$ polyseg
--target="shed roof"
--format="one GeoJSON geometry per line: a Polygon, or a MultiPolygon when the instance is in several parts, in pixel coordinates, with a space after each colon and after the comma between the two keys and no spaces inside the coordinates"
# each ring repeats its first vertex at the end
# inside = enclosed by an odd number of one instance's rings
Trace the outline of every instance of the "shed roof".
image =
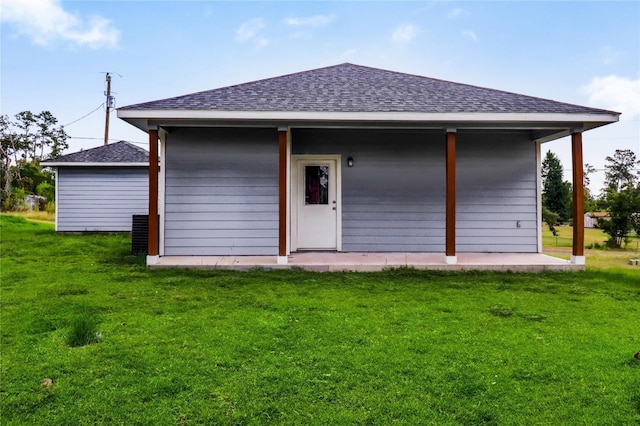
{"type": "Polygon", "coordinates": [[[136,110],[200,110],[310,112],[403,112],[426,113],[517,113],[618,114],[613,112],[497,90],[414,75],[345,63],[337,65],[175,97],[121,107],[119,111],[136,110]]]}
{"type": "Polygon", "coordinates": [[[42,163],[43,166],[55,167],[72,166],[148,166],[149,154],[146,150],[126,141],[120,141],[118,142],[64,155],[59,156],[42,163]]]}

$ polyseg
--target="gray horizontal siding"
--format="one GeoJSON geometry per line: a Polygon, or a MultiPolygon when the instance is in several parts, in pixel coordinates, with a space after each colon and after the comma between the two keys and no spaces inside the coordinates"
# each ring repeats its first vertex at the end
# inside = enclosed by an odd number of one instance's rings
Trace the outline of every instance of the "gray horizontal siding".
{"type": "MultiPolygon", "coordinates": [[[[292,154],[342,154],[342,246],[344,251],[400,251],[443,252],[445,237],[445,137],[443,131],[339,130],[295,129],[293,135],[292,154]],[[354,166],[350,168],[344,163],[349,156],[354,157],[354,166]]],[[[537,252],[537,216],[536,159],[535,144],[528,139],[526,132],[481,132],[459,131],[456,144],[457,212],[456,218],[457,252],[537,252]]]]}
{"type": "MultiPolygon", "coordinates": [[[[208,212],[167,212],[166,217],[171,220],[175,218],[180,220],[199,224],[205,226],[205,223],[218,222],[241,221],[247,222],[260,221],[272,221],[275,215],[276,219],[275,225],[277,228],[277,213],[271,212],[218,212],[214,204],[208,212]]],[[[193,229],[202,229],[202,226],[197,226],[193,229]]],[[[170,227],[166,229],[172,229],[170,227]]]]}
{"type": "MultiPolygon", "coordinates": [[[[166,255],[276,255],[278,243],[278,150],[276,129],[173,129],[166,142],[164,236],[166,255]]],[[[444,132],[294,129],[292,137],[292,154],[342,154],[342,247],[344,251],[382,252],[387,251],[422,252],[444,252],[445,234],[444,132]],[[355,161],[354,167],[346,167],[346,159],[351,155],[355,161]]],[[[457,252],[537,252],[537,206],[535,145],[522,133],[487,132],[473,133],[460,131],[457,137],[457,252]]]]}
{"type": "MultiPolygon", "coordinates": [[[[457,220],[456,225],[457,233],[461,233],[461,230],[470,229],[504,229],[508,230],[513,233],[512,229],[515,225],[517,228],[517,223],[512,220],[502,220],[480,221],[474,218],[470,220],[457,220]]],[[[532,228],[537,230],[537,221],[531,220],[533,221],[521,221],[521,230],[532,228]]]]}
{"type": "Polygon", "coordinates": [[[436,252],[444,250],[444,136],[441,132],[366,130],[309,130],[297,129],[293,131],[292,154],[342,154],[342,251],[383,252],[436,252]],[[354,158],[354,167],[346,167],[346,159],[350,156],[354,158]]]}
{"type": "Polygon", "coordinates": [[[59,167],[57,178],[57,231],[64,232],[103,231],[108,232],[131,231],[132,214],[147,214],[148,208],[148,168],[114,167],[103,168],[97,167],[59,167]]]}
{"type": "Polygon", "coordinates": [[[166,143],[164,233],[164,255],[276,255],[278,244],[278,141],[276,129],[175,129],[168,137],[166,143]]]}
{"type": "MultiPolygon", "coordinates": [[[[165,231],[176,230],[218,230],[233,229],[238,230],[269,229],[275,231],[277,234],[278,227],[278,223],[271,220],[259,221],[261,220],[247,221],[230,220],[222,221],[200,221],[199,226],[195,228],[192,220],[188,220],[172,219],[170,223],[172,225],[165,231]]],[[[180,217],[178,214],[176,217],[180,217]]]]}
{"type": "Polygon", "coordinates": [[[203,203],[205,202],[196,205],[190,204],[170,204],[165,211],[173,213],[205,213],[210,212],[212,208],[221,213],[269,213],[278,212],[278,205],[263,203],[247,204],[237,203],[203,203]]]}
{"type": "Polygon", "coordinates": [[[506,132],[481,132],[471,133],[462,131],[457,134],[456,149],[457,192],[456,219],[456,251],[461,252],[537,252],[537,183],[536,150],[535,145],[524,133],[506,132]]]}

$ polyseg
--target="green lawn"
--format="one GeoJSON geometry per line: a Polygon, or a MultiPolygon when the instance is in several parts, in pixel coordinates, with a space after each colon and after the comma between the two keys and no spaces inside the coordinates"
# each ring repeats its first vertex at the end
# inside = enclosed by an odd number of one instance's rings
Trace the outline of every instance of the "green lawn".
{"type": "MultiPolygon", "coordinates": [[[[621,249],[611,249],[607,248],[605,242],[608,236],[599,229],[589,228],[585,228],[585,245],[586,267],[588,271],[600,271],[605,270],[609,272],[620,270],[631,272],[635,271],[640,274],[640,267],[628,264],[630,259],[636,259],[640,257],[640,239],[634,235],[629,234],[629,242],[625,248],[621,249]]],[[[569,226],[560,226],[556,228],[558,232],[557,238],[553,236],[546,225],[543,228],[542,240],[544,253],[554,256],[569,259],[573,242],[572,237],[573,228],[569,226]]]]}
{"type": "MultiPolygon", "coordinates": [[[[556,226],[557,237],[553,235],[546,224],[544,223],[542,237],[543,247],[546,249],[554,249],[571,248],[573,241],[573,228],[570,226],[556,226]]],[[[604,248],[609,237],[600,229],[594,228],[585,228],[584,232],[585,246],[587,248],[597,247],[598,245],[604,248]]],[[[637,251],[640,247],[640,239],[633,233],[629,233],[629,242],[625,248],[628,251],[637,251]]]]}
{"type": "Polygon", "coordinates": [[[1,358],[0,424],[26,424],[221,424],[225,425],[258,424],[637,424],[640,420],[640,363],[632,357],[640,348],[640,272],[631,269],[597,270],[575,273],[516,274],[510,273],[433,273],[405,269],[380,273],[311,273],[296,271],[245,271],[148,270],[141,259],[128,257],[130,239],[121,235],[55,235],[52,226],[1,215],[1,358]],[[95,342],[84,345],[70,339],[84,324],[95,342]]]}

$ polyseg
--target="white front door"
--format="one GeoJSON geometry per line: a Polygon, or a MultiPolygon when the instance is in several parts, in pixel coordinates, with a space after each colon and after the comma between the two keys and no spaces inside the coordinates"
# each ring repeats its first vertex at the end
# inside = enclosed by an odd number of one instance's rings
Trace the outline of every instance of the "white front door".
{"type": "Polygon", "coordinates": [[[295,160],[295,217],[293,223],[295,227],[294,238],[295,238],[294,249],[311,250],[339,250],[338,238],[339,186],[339,172],[336,168],[340,166],[339,158],[315,158],[311,159],[307,157],[295,160]]]}

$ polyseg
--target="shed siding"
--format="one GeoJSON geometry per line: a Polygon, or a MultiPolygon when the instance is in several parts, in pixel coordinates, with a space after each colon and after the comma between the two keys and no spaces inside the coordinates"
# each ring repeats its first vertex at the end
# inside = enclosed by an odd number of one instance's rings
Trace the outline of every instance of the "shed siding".
{"type": "Polygon", "coordinates": [[[457,136],[456,150],[457,154],[457,182],[456,251],[461,252],[537,252],[537,186],[536,149],[535,144],[523,132],[459,132],[457,136]]]}
{"type": "Polygon", "coordinates": [[[147,214],[148,206],[148,169],[141,167],[103,167],[59,167],[57,175],[57,232],[72,232],[99,231],[110,232],[131,231],[132,215],[137,214],[147,214]]]}
{"type": "Polygon", "coordinates": [[[436,252],[444,250],[444,199],[445,195],[444,178],[444,140],[442,135],[436,132],[376,130],[310,130],[296,129],[292,138],[292,154],[341,154],[342,160],[342,251],[383,252],[436,252]],[[349,156],[354,157],[354,167],[347,167],[346,161],[349,156]]]}
{"type": "Polygon", "coordinates": [[[165,170],[164,255],[277,255],[278,245],[278,142],[276,129],[190,129],[183,128],[171,130],[165,145],[165,170]]]}

